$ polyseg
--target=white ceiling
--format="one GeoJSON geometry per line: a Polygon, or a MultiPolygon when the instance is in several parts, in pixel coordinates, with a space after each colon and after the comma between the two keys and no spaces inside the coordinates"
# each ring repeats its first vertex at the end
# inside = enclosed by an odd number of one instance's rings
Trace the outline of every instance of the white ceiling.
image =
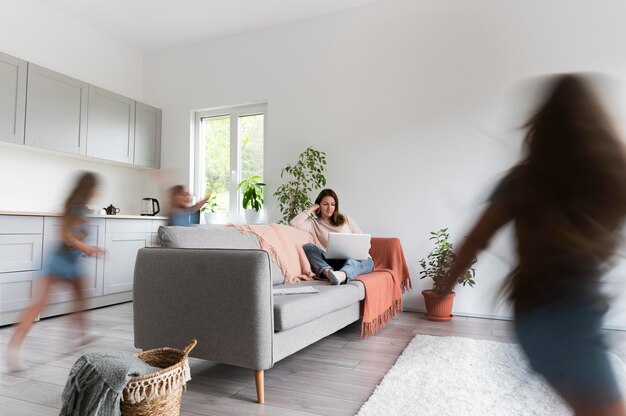
{"type": "Polygon", "coordinates": [[[37,0],[50,8],[80,21],[97,31],[141,52],[147,52],[244,32],[334,12],[375,2],[381,0],[37,0]]]}

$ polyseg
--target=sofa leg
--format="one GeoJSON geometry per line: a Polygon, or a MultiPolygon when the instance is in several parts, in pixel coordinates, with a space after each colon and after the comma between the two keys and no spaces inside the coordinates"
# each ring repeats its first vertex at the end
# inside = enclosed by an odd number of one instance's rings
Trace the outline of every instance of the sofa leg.
{"type": "Polygon", "coordinates": [[[260,404],[264,404],[264,370],[255,370],[255,376],[257,395],[259,405],[260,404]]]}

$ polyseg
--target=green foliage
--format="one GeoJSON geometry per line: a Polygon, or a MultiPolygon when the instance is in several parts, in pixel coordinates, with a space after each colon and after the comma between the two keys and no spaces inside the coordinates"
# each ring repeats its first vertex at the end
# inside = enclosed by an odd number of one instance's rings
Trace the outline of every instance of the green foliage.
{"type": "MultiPolygon", "coordinates": [[[[435,241],[433,250],[428,254],[426,258],[420,260],[419,262],[423,270],[420,273],[420,279],[429,278],[433,279],[433,286],[432,291],[438,294],[442,294],[444,288],[442,286],[444,278],[450,270],[456,259],[456,255],[453,251],[453,245],[449,241],[449,236],[447,227],[435,232],[431,232],[429,241],[435,241]]],[[[476,259],[474,259],[469,268],[461,277],[458,282],[464,286],[467,285],[473,287],[475,283],[475,271],[472,265],[476,263],[476,259]]]]}
{"type": "Polygon", "coordinates": [[[263,158],[264,126],[264,114],[239,117],[239,126],[240,154],[240,177],[244,178],[248,178],[256,175],[263,176],[263,158]]]}
{"type": "MultiPolygon", "coordinates": [[[[224,116],[209,117],[202,119],[202,129],[204,133],[205,169],[204,175],[205,185],[205,195],[214,195],[220,210],[229,211],[234,208],[230,206],[231,172],[231,118],[227,115],[224,116]]],[[[240,177],[247,178],[257,175],[263,176],[264,114],[256,114],[237,117],[239,125],[239,155],[240,177]]]]}
{"type": "Polygon", "coordinates": [[[205,195],[210,195],[215,196],[216,202],[219,206],[227,211],[230,209],[229,204],[230,170],[230,121],[229,117],[215,117],[203,119],[203,126],[205,146],[205,195]]]}
{"type": "Polygon", "coordinates": [[[278,200],[278,207],[282,214],[281,224],[288,224],[299,213],[309,208],[312,204],[309,193],[318,190],[326,185],[326,178],[324,174],[326,170],[326,153],[309,147],[305,151],[300,154],[298,160],[294,165],[287,165],[281,172],[281,179],[285,173],[289,175],[293,178],[278,188],[274,195],[278,200]]]}
{"type": "Polygon", "coordinates": [[[222,209],[217,201],[217,197],[215,194],[211,194],[209,198],[205,204],[200,210],[202,212],[207,212],[215,213],[219,210],[223,210],[222,209]]]}
{"type": "Polygon", "coordinates": [[[263,195],[263,187],[267,185],[261,182],[261,177],[257,175],[245,179],[240,182],[236,188],[242,192],[242,207],[245,209],[250,208],[258,212],[262,207],[264,202],[263,195]]]}

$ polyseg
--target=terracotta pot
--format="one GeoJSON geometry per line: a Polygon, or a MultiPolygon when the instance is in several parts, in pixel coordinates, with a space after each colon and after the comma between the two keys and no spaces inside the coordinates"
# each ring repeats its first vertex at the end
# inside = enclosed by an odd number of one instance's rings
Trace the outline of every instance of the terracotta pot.
{"type": "Polygon", "coordinates": [[[451,314],[455,292],[445,295],[440,295],[435,293],[431,290],[425,290],[421,292],[424,296],[427,313],[426,314],[427,319],[434,321],[450,321],[454,316],[451,314]]]}

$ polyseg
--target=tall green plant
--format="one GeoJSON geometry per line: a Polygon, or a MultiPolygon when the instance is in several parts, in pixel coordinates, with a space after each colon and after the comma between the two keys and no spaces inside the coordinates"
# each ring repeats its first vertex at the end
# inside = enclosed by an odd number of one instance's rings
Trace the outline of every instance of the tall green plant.
{"type": "Polygon", "coordinates": [[[320,189],[326,185],[326,178],[324,174],[326,171],[326,153],[309,147],[305,151],[300,154],[297,162],[293,165],[287,165],[281,172],[281,179],[286,174],[290,175],[292,179],[280,186],[274,194],[278,201],[278,207],[282,214],[282,218],[280,223],[287,224],[299,213],[309,208],[312,204],[309,194],[313,191],[320,189]]]}
{"type": "MultiPolygon", "coordinates": [[[[435,241],[434,247],[427,257],[420,260],[419,262],[423,270],[420,273],[420,279],[429,278],[433,279],[433,286],[432,291],[437,294],[443,294],[444,287],[442,287],[444,279],[450,270],[456,259],[456,255],[453,251],[453,245],[449,241],[449,234],[447,228],[443,228],[436,232],[431,232],[429,241],[435,241]]],[[[474,267],[470,267],[461,277],[459,281],[463,286],[468,285],[472,288],[475,283],[474,279],[475,275],[474,267]]],[[[470,266],[476,263],[476,259],[474,259],[470,266]]]]}

